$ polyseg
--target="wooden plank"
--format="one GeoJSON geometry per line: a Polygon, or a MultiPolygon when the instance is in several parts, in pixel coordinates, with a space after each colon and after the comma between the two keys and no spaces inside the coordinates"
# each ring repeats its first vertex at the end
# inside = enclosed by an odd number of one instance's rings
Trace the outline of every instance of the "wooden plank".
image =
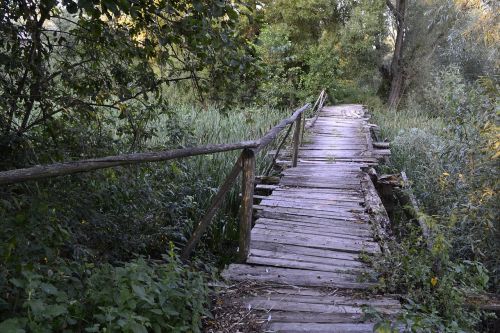
{"type": "Polygon", "coordinates": [[[263,257],[281,259],[301,261],[301,262],[318,263],[326,265],[331,265],[343,267],[358,268],[366,268],[367,265],[359,261],[355,258],[346,259],[328,258],[312,256],[307,255],[303,254],[298,255],[298,254],[284,252],[263,250],[252,248],[250,254],[250,258],[254,256],[257,257],[263,257]]]}
{"type": "Polygon", "coordinates": [[[292,333],[303,332],[326,333],[372,333],[374,324],[345,323],[271,323],[268,329],[277,332],[283,332],[292,333]]]}
{"type": "Polygon", "coordinates": [[[301,261],[294,259],[292,260],[251,255],[248,259],[246,263],[252,264],[278,267],[311,270],[329,272],[334,272],[347,274],[351,274],[356,276],[364,272],[367,273],[370,272],[364,268],[351,267],[347,266],[339,266],[328,264],[329,265],[318,263],[305,261],[301,261]]]}
{"type": "Polygon", "coordinates": [[[309,203],[304,203],[284,201],[268,200],[263,200],[258,206],[266,207],[297,208],[303,208],[311,210],[315,210],[320,211],[325,213],[330,212],[342,214],[351,215],[347,213],[357,213],[361,214],[365,211],[364,208],[359,206],[355,207],[345,207],[333,205],[324,204],[320,203],[315,204],[309,203]]]}
{"type": "Polygon", "coordinates": [[[322,231],[324,235],[334,234],[343,237],[342,235],[353,237],[362,237],[373,238],[373,231],[368,228],[361,228],[356,224],[351,224],[343,222],[337,224],[329,223],[325,224],[301,222],[300,221],[280,220],[276,219],[258,218],[255,223],[255,227],[262,225],[267,228],[271,228],[274,226],[289,228],[295,228],[303,230],[305,232],[310,229],[311,231],[318,230],[322,231]]]}
{"type": "Polygon", "coordinates": [[[258,317],[262,320],[266,322],[269,318],[271,322],[290,323],[358,323],[362,322],[364,316],[363,314],[341,313],[326,313],[308,312],[286,311],[277,311],[273,309],[270,313],[266,312],[258,317]]]}
{"type": "Polygon", "coordinates": [[[330,197],[328,198],[312,198],[309,196],[283,195],[275,193],[269,196],[264,196],[259,199],[265,200],[265,203],[282,202],[297,203],[301,203],[305,204],[308,203],[312,204],[317,203],[321,203],[325,205],[330,205],[340,207],[358,209],[362,208],[364,203],[360,200],[354,200],[350,198],[345,198],[342,200],[334,199],[330,197]]]}
{"type": "Polygon", "coordinates": [[[342,252],[321,248],[316,248],[300,246],[288,244],[283,244],[265,241],[251,240],[251,248],[278,252],[284,252],[292,254],[314,256],[314,257],[323,258],[337,259],[348,260],[359,260],[359,254],[355,253],[346,252],[342,252]]]}
{"type": "Polygon", "coordinates": [[[378,244],[370,241],[352,240],[348,240],[344,238],[309,235],[299,233],[283,231],[276,231],[271,234],[269,234],[257,228],[252,230],[252,238],[258,241],[262,241],[301,246],[315,248],[321,248],[346,252],[359,253],[363,252],[368,253],[379,253],[380,249],[378,244]]]}
{"type": "Polygon", "coordinates": [[[295,214],[271,211],[267,210],[260,210],[255,214],[260,218],[266,218],[279,220],[314,223],[330,225],[346,225],[353,224],[358,225],[358,228],[363,228],[369,230],[371,229],[371,225],[369,225],[366,221],[362,219],[350,220],[344,218],[326,217],[321,217],[307,216],[295,214]]]}
{"type": "Polygon", "coordinates": [[[363,313],[362,308],[357,306],[329,304],[305,303],[295,301],[277,300],[271,300],[263,298],[259,298],[255,297],[245,302],[247,306],[259,310],[263,310],[267,311],[272,310],[279,311],[325,313],[338,313],[361,314],[363,313]]]}
{"type": "Polygon", "coordinates": [[[255,224],[254,228],[263,230],[263,232],[272,233],[279,231],[285,231],[305,234],[306,235],[311,235],[326,236],[338,238],[342,238],[348,240],[365,241],[373,241],[372,235],[352,235],[349,230],[345,230],[344,233],[339,233],[336,231],[327,230],[323,228],[317,227],[309,227],[301,225],[278,224],[268,223],[259,223],[255,224]]]}
{"type": "Polygon", "coordinates": [[[358,289],[366,289],[374,286],[374,283],[366,282],[358,282],[355,276],[346,274],[297,269],[280,268],[238,264],[232,264],[222,274],[224,278],[237,281],[247,281],[249,280],[261,282],[269,282],[300,286],[300,285],[309,286],[325,286],[341,288],[358,289]]]}
{"type": "Polygon", "coordinates": [[[326,212],[301,208],[285,207],[271,207],[258,205],[254,205],[254,209],[261,210],[269,212],[289,214],[302,216],[324,218],[330,218],[347,221],[365,221],[366,217],[354,213],[346,212],[326,212]]]}
{"type": "Polygon", "coordinates": [[[318,291],[318,288],[312,289],[305,289],[309,291],[309,294],[300,293],[301,288],[287,289],[280,289],[274,288],[271,290],[266,290],[267,293],[263,293],[256,296],[252,296],[251,299],[268,300],[281,300],[289,302],[293,302],[319,304],[325,304],[346,305],[360,307],[365,306],[369,306],[390,309],[401,309],[401,304],[396,298],[373,295],[375,296],[369,295],[370,298],[357,296],[347,296],[331,294],[324,292],[318,291]]]}
{"type": "Polygon", "coordinates": [[[359,198],[363,198],[363,193],[361,189],[362,188],[350,190],[327,189],[318,188],[313,191],[309,189],[304,188],[304,189],[293,187],[277,187],[273,190],[280,192],[279,191],[291,193],[300,193],[323,194],[327,195],[350,196],[354,196],[359,198]]]}

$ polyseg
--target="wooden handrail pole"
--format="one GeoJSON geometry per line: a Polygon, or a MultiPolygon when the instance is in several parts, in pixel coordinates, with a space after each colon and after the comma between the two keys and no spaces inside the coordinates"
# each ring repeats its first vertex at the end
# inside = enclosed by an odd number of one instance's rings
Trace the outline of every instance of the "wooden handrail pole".
{"type": "Polygon", "coordinates": [[[239,261],[243,263],[245,262],[249,254],[250,248],[252,221],[253,199],[255,178],[255,154],[253,150],[249,149],[245,149],[242,154],[242,166],[243,170],[242,185],[242,197],[239,239],[239,261]]]}
{"type": "Polygon", "coordinates": [[[222,185],[215,196],[212,200],[210,207],[207,212],[197,226],[182,252],[181,259],[186,260],[188,259],[192,251],[195,247],[210,224],[211,221],[221,204],[225,195],[231,188],[236,180],[242,169],[242,159],[241,154],[240,156],[222,185]]]}
{"type": "Polygon", "coordinates": [[[293,139],[293,152],[292,163],[292,167],[296,167],[297,166],[298,154],[298,150],[300,145],[300,141],[301,135],[300,136],[301,130],[301,126],[302,114],[298,116],[295,122],[295,127],[293,139]]]}

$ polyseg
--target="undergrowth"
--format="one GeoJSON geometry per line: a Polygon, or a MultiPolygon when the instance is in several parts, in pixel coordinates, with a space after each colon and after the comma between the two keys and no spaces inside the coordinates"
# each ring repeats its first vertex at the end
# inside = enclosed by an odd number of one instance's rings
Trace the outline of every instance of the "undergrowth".
{"type": "MultiPolygon", "coordinates": [[[[3,231],[0,236],[0,332],[7,332],[148,332],[199,332],[202,316],[207,316],[207,280],[214,278],[216,267],[230,260],[237,252],[238,181],[197,248],[196,255],[199,259],[187,266],[178,259],[175,252],[184,245],[193,228],[203,215],[212,197],[236,160],[239,152],[229,152],[172,161],[111,169],[3,187],[0,191],[0,217],[3,231]]],[[[270,109],[244,108],[224,114],[214,107],[204,109],[188,106],[176,106],[170,113],[158,117],[147,131],[153,133],[141,146],[141,151],[169,149],[213,143],[229,143],[258,138],[289,112],[270,109]]],[[[54,155],[64,159],[90,157],[97,152],[102,156],[127,152],[127,134],[120,131],[120,120],[101,122],[100,127],[85,128],[78,124],[67,127],[65,136],[74,138],[66,144],[39,146],[36,141],[46,142],[45,133],[34,133],[28,148],[17,152],[29,155],[28,160],[35,158],[37,163],[50,163],[54,155]]],[[[258,168],[262,171],[267,161],[264,150],[258,157],[258,168]]]]}
{"type": "MultiPolygon", "coordinates": [[[[407,299],[403,313],[398,323],[413,332],[448,332],[483,331],[482,320],[490,316],[467,303],[468,296],[487,291],[498,292],[500,287],[500,240],[498,182],[499,135],[498,118],[498,84],[494,78],[483,78],[474,83],[466,83],[456,67],[448,67],[435,74],[432,80],[408,97],[405,104],[396,111],[387,111],[375,97],[367,102],[374,115],[374,122],[380,125],[382,137],[390,140],[392,156],[389,163],[381,168],[381,172],[395,173],[406,171],[421,207],[420,214],[431,231],[430,249],[427,249],[427,242],[411,221],[400,219],[392,222],[400,232],[391,246],[391,255],[385,256],[375,263],[381,275],[381,288],[388,292],[406,294],[407,299]]],[[[381,329],[391,329],[387,322],[381,329]]]]}

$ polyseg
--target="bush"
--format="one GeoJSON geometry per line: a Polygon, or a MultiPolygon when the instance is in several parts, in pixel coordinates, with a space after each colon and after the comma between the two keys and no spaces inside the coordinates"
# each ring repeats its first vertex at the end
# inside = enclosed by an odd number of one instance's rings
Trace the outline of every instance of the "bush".
{"type": "Polygon", "coordinates": [[[108,264],[95,265],[60,261],[57,265],[32,267],[26,266],[22,268],[19,276],[11,279],[5,284],[1,295],[4,302],[15,299],[14,308],[7,309],[3,306],[0,319],[10,318],[0,322],[0,332],[113,332],[117,331],[124,332],[200,332],[201,317],[208,314],[206,307],[208,292],[203,274],[192,271],[181,263],[171,249],[170,253],[163,263],[157,263],[141,257],[116,266],[108,264]]]}
{"type": "MultiPolygon", "coordinates": [[[[402,321],[412,331],[447,331],[454,332],[478,330],[478,325],[484,313],[464,306],[466,293],[486,291],[498,292],[500,285],[500,236],[499,219],[498,174],[499,141],[496,110],[498,98],[498,84],[494,79],[484,78],[477,82],[467,83],[454,66],[438,72],[422,90],[420,95],[410,96],[403,107],[394,112],[375,109],[375,121],[382,129],[383,135],[392,141],[392,154],[390,163],[384,167],[388,172],[406,171],[412,183],[414,191],[420,203],[421,213],[431,231],[432,250],[428,252],[420,234],[411,228],[411,223],[404,220],[393,222],[402,226],[400,243],[393,243],[392,255],[385,258],[379,268],[383,277],[386,291],[408,293],[409,297],[402,321]]],[[[376,100],[370,104],[377,106],[376,100]]]]}

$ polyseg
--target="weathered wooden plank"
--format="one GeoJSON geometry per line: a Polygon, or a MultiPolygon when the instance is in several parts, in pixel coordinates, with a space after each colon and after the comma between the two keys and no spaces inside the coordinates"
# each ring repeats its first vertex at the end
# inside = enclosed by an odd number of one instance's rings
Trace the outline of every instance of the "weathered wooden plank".
{"type": "Polygon", "coordinates": [[[364,216],[358,215],[354,213],[344,212],[324,212],[320,211],[301,208],[283,207],[270,207],[266,206],[254,205],[254,209],[270,212],[290,214],[302,216],[313,217],[326,218],[330,218],[348,221],[363,221],[367,218],[364,216]]]}
{"type": "Polygon", "coordinates": [[[267,210],[259,210],[255,216],[262,218],[266,218],[279,220],[283,220],[312,223],[325,224],[331,223],[331,225],[342,223],[347,226],[350,223],[355,224],[359,226],[359,228],[364,228],[370,230],[371,226],[367,223],[368,221],[363,219],[367,217],[363,217],[355,220],[335,217],[318,217],[303,215],[296,214],[284,212],[279,212],[267,210]]]}
{"type": "Polygon", "coordinates": [[[318,263],[326,265],[330,265],[343,267],[360,268],[365,268],[368,266],[355,258],[347,259],[328,258],[312,256],[303,254],[298,254],[276,251],[272,251],[256,249],[251,249],[250,258],[254,256],[257,257],[263,257],[281,259],[293,260],[311,263],[318,263]]]}
{"type": "Polygon", "coordinates": [[[359,253],[365,252],[366,253],[379,253],[380,249],[377,243],[366,241],[347,240],[342,238],[325,237],[313,235],[308,235],[297,233],[281,231],[278,231],[268,234],[259,229],[252,229],[252,239],[258,241],[262,241],[307,247],[316,248],[321,248],[346,252],[359,253]]]}
{"type": "Polygon", "coordinates": [[[314,292],[308,294],[300,293],[300,288],[288,289],[283,289],[279,290],[274,288],[266,293],[264,293],[251,297],[252,300],[272,300],[276,301],[281,300],[289,302],[320,304],[346,305],[359,307],[366,306],[370,306],[388,309],[401,309],[401,304],[397,299],[390,297],[376,296],[370,296],[370,298],[355,296],[350,296],[332,295],[325,292],[318,291],[317,288],[307,290],[314,292]]]}
{"type": "Polygon", "coordinates": [[[347,266],[341,266],[330,264],[325,264],[305,261],[301,261],[294,259],[293,260],[277,258],[265,257],[251,255],[248,259],[246,263],[261,265],[278,267],[287,268],[302,269],[319,271],[330,272],[334,272],[346,274],[351,274],[356,276],[364,272],[367,273],[369,271],[364,268],[353,267],[347,266]]]}
{"type": "Polygon", "coordinates": [[[321,286],[325,286],[341,288],[358,289],[366,289],[374,286],[374,283],[366,282],[358,282],[356,277],[352,275],[330,272],[326,272],[307,270],[270,267],[239,264],[232,264],[222,274],[224,278],[239,281],[246,281],[250,280],[262,282],[266,282],[281,283],[286,285],[321,286]]]}
{"type": "Polygon", "coordinates": [[[362,194],[355,191],[344,191],[347,193],[342,193],[343,190],[331,189],[317,189],[303,188],[292,187],[288,188],[281,188],[277,189],[271,194],[270,198],[292,198],[307,199],[319,202],[331,202],[335,203],[348,202],[359,204],[364,202],[362,194]],[[330,190],[330,192],[322,192],[318,190],[330,190]]]}
{"type": "MultiPolygon", "coordinates": [[[[325,213],[330,212],[342,214],[346,213],[363,213],[365,209],[359,206],[355,207],[345,207],[333,205],[329,205],[320,203],[315,204],[309,203],[290,202],[286,201],[280,201],[264,200],[258,205],[265,207],[299,208],[303,208],[311,210],[315,210],[320,211],[325,213]]],[[[346,214],[346,216],[351,216],[348,214],[346,214]]]]}
{"type": "Polygon", "coordinates": [[[273,309],[270,313],[266,311],[258,317],[264,321],[270,320],[271,322],[290,323],[361,323],[363,319],[364,315],[363,314],[341,313],[326,313],[308,312],[286,311],[277,311],[273,309]]]}
{"type": "Polygon", "coordinates": [[[352,235],[349,230],[345,230],[344,233],[340,233],[337,231],[328,230],[325,228],[317,227],[310,227],[302,225],[276,224],[278,223],[259,223],[254,226],[254,228],[261,229],[265,232],[269,233],[273,233],[277,231],[285,231],[305,234],[306,235],[311,235],[326,236],[338,238],[342,238],[347,240],[368,241],[372,241],[373,239],[372,235],[352,235]]]}
{"type": "Polygon", "coordinates": [[[343,237],[343,235],[354,237],[366,237],[373,238],[373,231],[369,228],[361,228],[356,224],[350,224],[346,222],[334,223],[330,222],[325,224],[304,222],[287,220],[260,218],[256,220],[255,228],[261,225],[268,227],[278,226],[288,228],[297,228],[305,232],[310,229],[311,231],[316,230],[322,231],[324,235],[334,234],[343,237]]]}
{"type": "Polygon", "coordinates": [[[332,205],[332,206],[357,209],[362,208],[364,203],[360,200],[354,200],[350,198],[345,198],[342,200],[332,200],[330,196],[330,198],[312,198],[308,196],[281,195],[276,193],[269,196],[266,196],[260,199],[265,200],[265,203],[281,202],[300,203],[306,204],[309,203],[313,204],[318,203],[332,205]]]}
{"type": "Polygon", "coordinates": [[[303,332],[326,333],[372,333],[374,324],[370,323],[366,324],[354,323],[271,323],[267,329],[277,332],[285,332],[290,333],[303,332]]]}
{"type": "Polygon", "coordinates": [[[314,256],[320,258],[328,258],[348,260],[359,260],[359,253],[341,252],[328,249],[320,248],[316,248],[300,246],[289,244],[284,244],[272,242],[264,241],[260,241],[253,239],[251,242],[251,249],[259,249],[271,251],[291,253],[292,254],[314,256]]]}
{"type": "Polygon", "coordinates": [[[363,197],[363,193],[361,188],[349,190],[327,189],[323,189],[319,188],[312,191],[307,188],[300,189],[302,188],[288,187],[277,187],[273,190],[277,191],[281,191],[289,193],[300,193],[323,194],[331,195],[348,196],[352,196],[363,197]]]}

